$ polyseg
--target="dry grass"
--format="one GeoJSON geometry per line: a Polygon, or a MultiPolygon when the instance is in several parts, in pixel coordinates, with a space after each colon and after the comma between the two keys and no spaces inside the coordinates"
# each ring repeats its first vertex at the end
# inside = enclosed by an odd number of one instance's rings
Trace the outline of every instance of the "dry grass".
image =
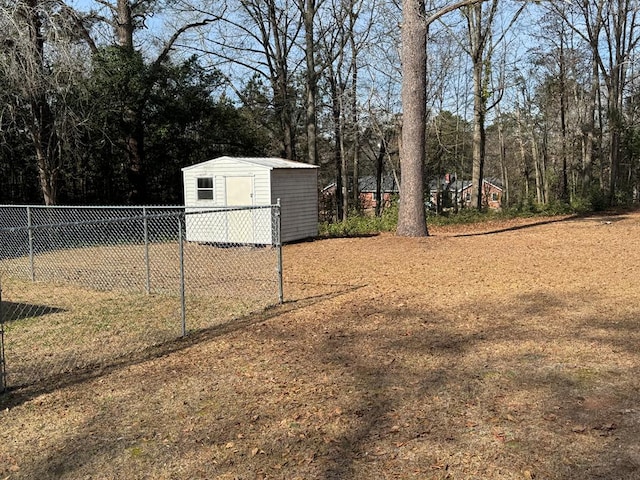
{"type": "Polygon", "coordinates": [[[0,414],[0,478],[78,478],[360,479],[633,479],[640,478],[640,362],[638,326],[640,295],[636,279],[640,266],[640,213],[615,216],[520,221],[436,230],[427,239],[408,239],[385,235],[369,238],[337,239],[290,245],[285,248],[285,295],[290,301],[283,306],[210,329],[187,339],[125,359],[114,365],[37,391],[13,391],[3,399],[5,408],[0,414]]]}

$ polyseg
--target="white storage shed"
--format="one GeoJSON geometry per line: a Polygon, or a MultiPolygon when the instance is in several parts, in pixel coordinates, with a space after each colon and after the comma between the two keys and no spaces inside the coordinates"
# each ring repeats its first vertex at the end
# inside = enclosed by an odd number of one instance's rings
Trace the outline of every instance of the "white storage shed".
{"type": "Polygon", "coordinates": [[[317,166],[276,158],[232,157],[225,156],[183,168],[184,196],[186,211],[186,236],[188,241],[207,243],[273,244],[271,209],[242,208],[275,205],[280,198],[281,214],[282,242],[288,242],[318,236],[318,207],[317,166]]]}

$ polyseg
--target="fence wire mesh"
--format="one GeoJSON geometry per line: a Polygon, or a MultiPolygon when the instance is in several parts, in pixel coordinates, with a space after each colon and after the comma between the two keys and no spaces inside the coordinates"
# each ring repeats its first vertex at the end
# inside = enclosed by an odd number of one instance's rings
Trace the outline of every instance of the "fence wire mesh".
{"type": "Polygon", "coordinates": [[[0,206],[0,363],[0,388],[28,386],[90,367],[98,367],[118,358],[176,338],[186,333],[227,322],[283,300],[279,218],[279,206],[226,208],[166,207],[64,207],[0,206]]]}

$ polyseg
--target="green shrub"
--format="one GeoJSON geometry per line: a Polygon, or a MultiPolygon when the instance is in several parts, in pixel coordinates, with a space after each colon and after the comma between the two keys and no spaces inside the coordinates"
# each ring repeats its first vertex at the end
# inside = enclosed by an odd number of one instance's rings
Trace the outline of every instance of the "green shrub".
{"type": "MultiPolygon", "coordinates": [[[[584,213],[603,209],[605,204],[604,196],[598,188],[592,192],[589,200],[582,198],[576,198],[569,204],[562,201],[555,201],[548,204],[538,204],[532,201],[526,201],[515,207],[501,211],[488,210],[484,211],[468,208],[462,209],[457,212],[451,210],[437,214],[427,210],[427,225],[441,226],[478,223],[487,221],[520,217],[549,216],[564,215],[574,213],[584,213]]],[[[324,222],[319,225],[320,236],[329,237],[342,237],[372,235],[383,232],[396,230],[398,219],[398,207],[396,203],[391,207],[386,209],[380,217],[354,212],[344,221],[333,223],[324,222]]]]}

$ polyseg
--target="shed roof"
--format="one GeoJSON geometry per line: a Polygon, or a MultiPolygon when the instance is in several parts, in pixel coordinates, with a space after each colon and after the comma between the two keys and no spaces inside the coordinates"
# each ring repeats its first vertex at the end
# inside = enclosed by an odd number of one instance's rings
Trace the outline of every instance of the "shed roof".
{"type": "Polygon", "coordinates": [[[183,171],[193,169],[199,167],[204,164],[213,164],[220,161],[233,161],[247,164],[251,164],[264,167],[271,169],[310,169],[319,168],[318,166],[274,157],[236,157],[224,156],[182,168],[183,171]]]}

